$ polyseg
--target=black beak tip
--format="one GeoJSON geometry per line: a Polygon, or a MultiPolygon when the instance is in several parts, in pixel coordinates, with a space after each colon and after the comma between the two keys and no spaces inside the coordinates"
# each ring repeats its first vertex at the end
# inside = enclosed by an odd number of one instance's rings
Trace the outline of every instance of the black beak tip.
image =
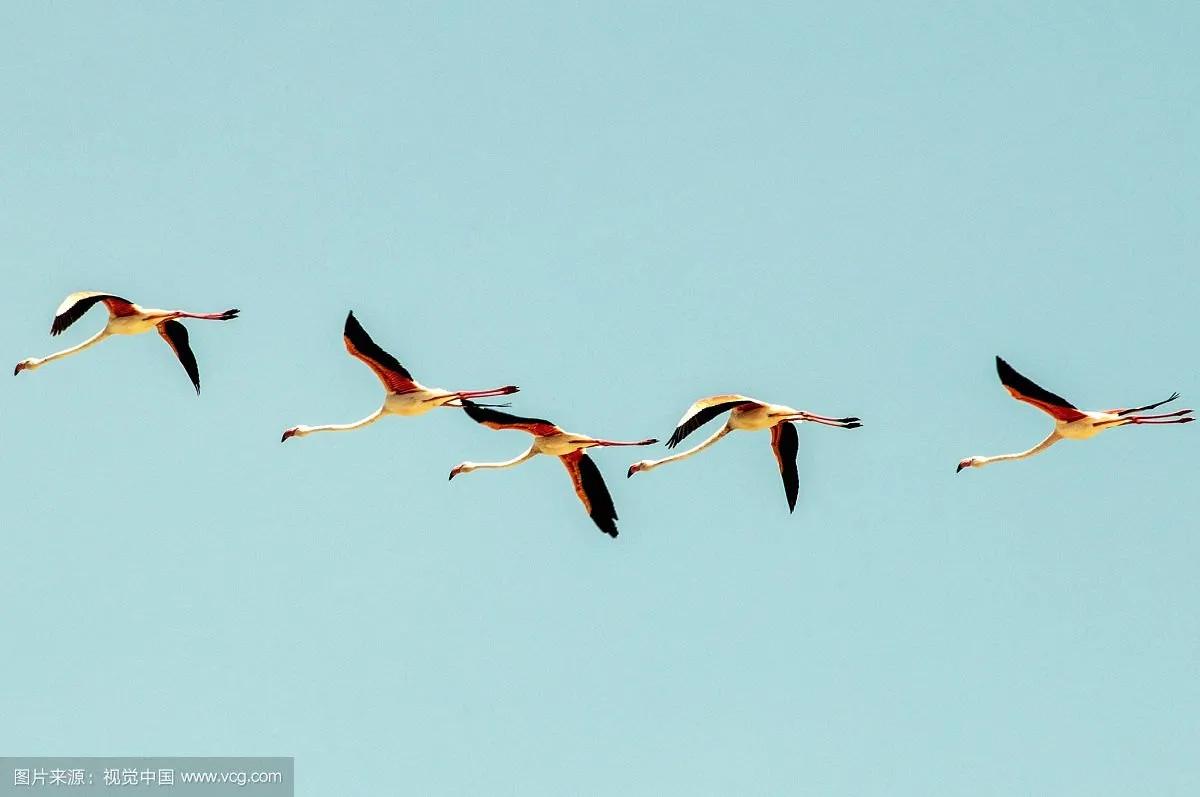
{"type": "Polygon", "coordinates": [[[966,464],[960,463],[959,463],[956,469],[956,473],[960,472],[964,469],[965,465],[966,464]]]}

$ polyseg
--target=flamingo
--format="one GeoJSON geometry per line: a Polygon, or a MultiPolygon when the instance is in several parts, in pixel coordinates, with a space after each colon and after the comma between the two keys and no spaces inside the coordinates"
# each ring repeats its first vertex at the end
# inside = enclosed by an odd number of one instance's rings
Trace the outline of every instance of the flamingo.
{"type": "Polygon", "coordinates": [[[605,447],[645,446],[657,443],[656,438],[630,442],[613,441],[567,432],[552,422],[536,418],[524,418],[487,408],[470,401],[462,401],[467,415],[480,424],[496,430],[520,430],[533,435],[533,442],[525,452],[509,461],[490,463],[463,462],[452,469],[449,475],[451,481],[459,474],[481,469],[500,469],[514,467],[540,454],[558,457],[566,468],[573,482],[576,493],[592,520],[601,531],[613,538],[618,536],[616,521],[618,517],[610,494],[598,468],[585,452],[588,448],[605,447]]]}
{"type": "Polygon", "coordinates": [[[51,335],[56,336],[62,333],[97,303],[103,303],[108,311],[109,317],[105,327],[99,332],[76,346],[39,358],[28,358],[16,364],[14,375],[39,368],[49,362],[78,353],[113,335],[136,335],[156,329],[174,352],[188,375],[198,395],[200,391],[199,373],[195,357],[189,345],[187,328],[176,319],[193,319],[227,321],[238,317],[239,310],[232,309],[219,313],[194,313],[178,310],[147,309],[117,295],[101,292],[85,291],[70,294],[57,308],[51,328],[51,335]]]}
{"type": "Polygon", "coordinates": [[[798,438],[794,424],[806,421],[839,428],[854,429],[862,425],[858,417],[833,418],[795,409],[784,405],[773,404],[737,394],[725,394],[699,399],[687,409],[667,443],[668,448],[673,448],[694,431],[723,413],[731,413],[728,422],[700,444],[686,451],[656,460],[642,460],[630,466],[626,477],[693,456],[735,430],[752,431],[771,429],[771,443],[781,475],[790,512],[794,512],[799,484],[796,461],[798,438]]]}
{"type": "Polygon", "coordinates": [[[1055,427],[1047,437],[1035,446],[1023,452],[993,456],[976,456],[965,458],[958,463],[956,473],[966,468],[978,468],[995,462],[1019,460],[1036,455],[1063,439],[1085,440],[1109,429],[1127,425],[1144,425],[1184,424],[1194,420],[1191,408],[1160,415],[1136,415],[1179,399],[1177,392],[1162,401],[1140,407],[1108,410],[1104,412],[1082,411],[1061,397],[1041,387],[1018,372],[998,355],[995,361],[1000,381],[1012,397],[1037,407],[1054,419],[1055,427]]]}
{"type": "Polygon", "coordinates": [[[517,392],[519,388],[511,385],[487,390],[463,391],[451,391],[423,386],[414,380],[410,372],[391,355],[378,346],[363,328],[351,311],[345,320],[343,340],[349,354],[366,364],[381,381],[386,391],[383,405],[371,415],[353,423],[316,426],[295,426],[283,431],[281,443],[292,437],[302,437],[313,433],[350,431],[370,425],[386,415],[414,416],[423,414],[438,407],[461,407],[463,401],[473,398],[508,395],[517,392]]]}

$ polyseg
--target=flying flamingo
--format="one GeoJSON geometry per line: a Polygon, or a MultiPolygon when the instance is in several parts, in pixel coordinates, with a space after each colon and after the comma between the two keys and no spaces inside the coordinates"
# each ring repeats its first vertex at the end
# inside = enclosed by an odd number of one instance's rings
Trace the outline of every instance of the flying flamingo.
{"type": "Polygon", "coordinates": [[[415,381],[409,371],[392,356],[377,345],[365,331],[351,311],[347,317],[344,328],[344,342],[349,354],[366,364],[379,378],[387,392],[382,406],[369,416],[353,423],[316,426],[295,426],[284,431],[281,442],[293,437],[301,437],[317,432],[354,430],[372,424],[386,415],[416,416],[442,406],[461,407],[463,401],[473,398],[508,395],[517,392],[520,388],[512,385],[488,390],[466,391],[449,391],[437,388],[428,388],[415,381]]]}
{"type": "Polygon", "coordinates": [[[728,422],[703,442],[689,450],[657,460],[642,460],[630,466],[627,478],[639,472],[651,470],[667,463],[685,459],[716,443],[727,434],[735,430],[754,431],[770,428],[772,446],[782,478],[790,513],[794,512],[799,484],[796,461],[798,438],[794,424],[806,421],[846,429],[858,428],[862,425],[858,417],[833,418],[795,409],[784,405],[773,404],[736,394],[712,396],[698,400],[686,411],[667,443],[668,448],[673,448],[694,431],[722,413],[731,412],[728,422]]]}
{"type": "Polygon", "coordinates": [[[155,328],[172,349],[183,366],[199,395],[200,389],[199,373],[195,357],[189,345],[187,328],[176,319],[194,319],[226,321],[238,317],[239,310],[232,309],[219,313],[193,313],[177,310],[146,309],[128,300],[109,293],[87,291],[70,294],[57,308],[50,333],[57,337],[97,303],[104,303],[110,317],[102,330],[78,345],[40,358],[27,358],[16,365],[14,375],[26,370],[34,370],[49,362],[80,352],[113,335],[136,335],[155,328]]]}
{"type": "Polygon", "coordinates": [[[1181,424],[1193,421],[1190,409],[1159,415],[1138,415],[1134,414],[1154,409],[1179,398],[1179,393],[1173,393],[1168,399],[1136,408],[1115,409],[1104,412],[1082,411],[1061,397],[1044,389],[1012,368],[1007,362],[996,356],[996,366],[1001,383],[1013,398],[1035,406],[1055,419],[1055,427],[1045,439],[1027,451],[1013,454],[968,457],[959,462],[955,472],[960,472],[965,468],[979,468],[994,462],[1020,460],[1040,453],[1059,441],[1065,439],[1084,440],[1117,426],[1146,424],[1150,425],[1181,424]]]}
{"type": "Polygon", "coordinates": [[[618,536],[616,521],[618,517],[610,494],[596,465],[584,451],[590,447],[642,446],[656,444],[656,439],[646,439],[634,442],[622,442],[600,439],[564,431],[557,425],[542,419],[520,417],[486,408],[470,401],[463,401],[464,410],[475,421],[496,430],[520,430],[533,435],[533,443],[524,453],[508,461],[492,463],[463,462],[451,470],[449,478],[479,469],[499,469],[513,467],[541,454],[558,457],[568,471],[579,499],[598,528],[613,539],[618,536]]]}

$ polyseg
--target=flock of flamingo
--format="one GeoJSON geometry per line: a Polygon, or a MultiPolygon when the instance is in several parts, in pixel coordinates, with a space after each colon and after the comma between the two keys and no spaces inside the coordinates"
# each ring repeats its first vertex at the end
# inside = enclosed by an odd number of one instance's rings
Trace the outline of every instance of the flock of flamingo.
{"type": "MultiPolygon", "coordinates": [[[[281,442],[319,432],[351,431],[370,425],[387,415],[414,416],[442,407],[462,409],[472,421],[495,430],[518,430],[532,435],[530,447],[516,457],[502,462],[464,462],[451,469],[449,478],[476,470],[512,468],[542,453],[559,458],[570,476],[576,493],[597,528],[614,538],[618,535],[616,508],[598,468],[586,452],[592,448],[654,445],[658,440],[616,441],[566,431],[552,421],[508,414],[475,399],[505,396],[519,391],[513,384],[490,389],[450,391],[421,385],[398,360],[375,343],[351,312],[346,319],[343,337],[348,353],[368,366],[382,382],[386,394],[379,409],[357,422],[314,426],[296,425],[284,431],[281,442]]],[[[806,422],[849,430],[862,426],[859,417],[834,418],[734,393],[700,398],[687,409],[665,445],[672,449],[702,426],[728,412],[727,422],[694,448],[655,460],[640,460],[629,467],[627,477],[687,458],[713,445],[730,432],[770,430],[772,447],[781,475],[789,511],[794,511],[798,493],[796,424],[806,422]]],[[[53,336],[61,334],[96,304],[103,304],[109,313],[106,326],[79,345],[39,358],[28,358],[16,364],[14,376],[82,351],[113,335],[134,335],[156,329],[179,359],[198,395],[200,390],[199,369],[182,319],[229,321],[239,316],[237,308],[215,313],[147,309],[114,294],[88,291],[70,294],[57,309],[50,329],[53,336]]],[[[1182,424],[1194,421],[1190,409],[1155,415],[1141,414],[1180,398],[1178,393],[1151,405],[1102,411],[1085,411],[1038,385],[997,356],[996,365],[1000,381],[1013,398],[1035,406],[1054,419],[1054,428],[1043,441],[1023,452],[993,456],[972,456],[959,461],[956,471],[1034,456],[1063,439],[1083,440],[1120,426],[1182,424]]]]}

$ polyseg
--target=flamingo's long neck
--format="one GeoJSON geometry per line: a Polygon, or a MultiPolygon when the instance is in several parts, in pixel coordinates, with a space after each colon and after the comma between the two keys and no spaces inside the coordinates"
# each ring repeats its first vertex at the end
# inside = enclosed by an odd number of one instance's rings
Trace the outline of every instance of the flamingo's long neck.
{"type": "Polygon", "coordinates": [[[538,453],[532,445],[530,448],[513,459],[501,462],[487,463],[465,463],[466,467],[464,471],[483,469],[501,469],[513,467],[522,463],[536,455],[538,453]]]}
{"type": "Polygon", "coordinates": [[[82,351],[98,343],[109,335],[108,329],[103,329],[92,337],[75,346],[46,356],[38,359],[37,364],[39,367],[51,361],[66,357],[82,351]]]}
{"type": "Polygon", "coordinates": [[[975,467],[981,467],[995,462],[1019,460],[1033,456],[1045,450],[1055,443],[1062,439],[1057,430],[1055,430],[1045,439],[1033,447],[1025,451],[1018,453],[999,455],[988,457],[980,457],[975,467]]]}
{"type": "Polygon", "coordinates": [[[732,430],[729,425],[725,425],[701,443],[694,447],[686,451],[679,453],[657,460],[646,461],[642,469],[645,470],[650,470],[664,464],[685,459],[694,455],[714,444],[727,434],[732,430]]]}
{"type": "Polygon", "coordinates": [[[332,424],[310,427],[304,433],[309,434],[317,432],[342,432],[355,430],[369,425],[377,421],[384,416],[385,412],[382,407],[370,415],[358,421],[344,424],[332,424]]]}

